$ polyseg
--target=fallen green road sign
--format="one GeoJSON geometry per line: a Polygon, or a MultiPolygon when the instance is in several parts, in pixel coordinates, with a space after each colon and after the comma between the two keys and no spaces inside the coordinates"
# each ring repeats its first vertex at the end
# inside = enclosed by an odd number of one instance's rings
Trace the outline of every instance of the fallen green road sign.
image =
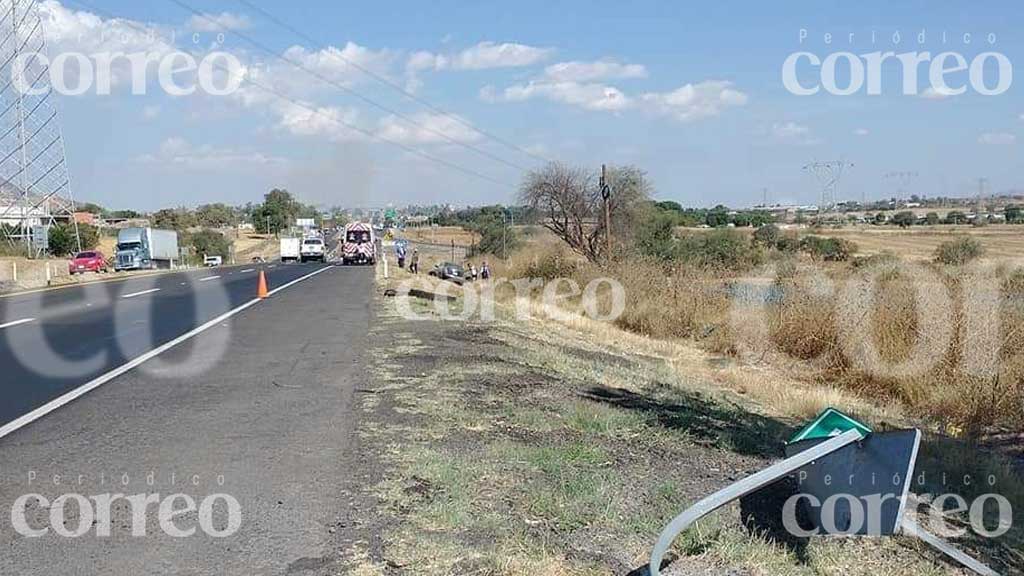
{"type": "Polygon", "coordinates": [[[806,440],[828,438],[836,436],[852,429],[858,430],[865,437],[872,433],[871,427],[834,408],[828,408],[813,421],[798,432],[789,442],[790,444],[806,440]]]}

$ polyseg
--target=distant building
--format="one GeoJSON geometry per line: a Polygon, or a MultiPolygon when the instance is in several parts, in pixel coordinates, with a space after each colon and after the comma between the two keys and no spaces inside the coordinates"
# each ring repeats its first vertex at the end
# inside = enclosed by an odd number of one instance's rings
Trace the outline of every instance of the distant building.
{"type": "Polygon", "coordinates": [[[97,217],[95,214],[88,212],[74,212],[73,215],[74,221],[79,224],[94,225],[97,223],[97,217]]]}

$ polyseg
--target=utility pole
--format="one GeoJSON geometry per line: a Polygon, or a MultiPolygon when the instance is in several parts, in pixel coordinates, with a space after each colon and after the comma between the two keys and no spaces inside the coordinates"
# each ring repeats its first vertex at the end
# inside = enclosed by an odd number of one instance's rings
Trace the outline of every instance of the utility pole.
{"type": "Polygon", "coordinates": [[[268,214],[266,217],[266,224],[267,234],[269,235],[271,234],[270,225],[270,217],[268,214]]]}
{"type": "Polygon", "coordinates": [[[606,172],[606,167],[603,163],[600,180],[600,187],[603,200],[606,235],[608,258],[610,259],[612,255],[612,232],[611,227],[610,204],[611,191],[610,187],[607,183],[606,172]]]}

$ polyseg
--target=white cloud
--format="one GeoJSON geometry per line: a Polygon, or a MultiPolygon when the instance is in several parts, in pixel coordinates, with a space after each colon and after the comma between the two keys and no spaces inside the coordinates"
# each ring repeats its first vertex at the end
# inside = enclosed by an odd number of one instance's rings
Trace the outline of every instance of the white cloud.
{"type": "MultiPolygon", "coordinates": [[[[315,51],[310,51],[301,46],[292,46],[283,53],[284,57],[337,82],[353,84],[370,80],[365,73],[353,66],[350,62],[381,76],[390,76],[397,55],[388,49],[374,50],[349,41],[341,49],[331,46],[315,51]]],[[[283,69],[284,77],[292,77],[297,73],[297,82],[321,84],[319,80],[312,78],[306,73],[288,64],[274,66],[272,70],[283,69]]]]}
{"type": "Polygon", "coordinates": [[[955,96],[949,90],[943,89],[937,89],[931,86],[930,86],[920,93],[920,97],[929,100],[942,100],[955,96]]]}
{"type": "Polygon", "coordinates": [[[870,134],[869,130],[865,128],[858,128],[853,131],[853,135],[864,137],[862,136],[866,136],[870,134]]]}
{"type": "Polygon", "coordinates": [[[162,142],[157,152],[136,157],[136,162],[144,164],[155,164],[165,167],[175,166],[203,170],[212,170],[221,169],[228,166],[286,164],[286,160],[282,158],[251,151],[245,151],[228,148],[217,148],[210,145],[194,146],[182,137],[169,137],[162,142]]]}
{"type": "Polygon", "coordinates": [[[575,61],[561,62],[550,65],[545,68],[544,77],[553,82],[590,82],[602,80],[640,78],[645,78],[649,75],[644,65],[634,64],[624,64],[608,58],[590,62],[575,61]]]}
{"type": "Polygon", "coordinates": [[[791,145],[800,146],[813,146],[821,143],[821,139],[814,136],[810,127],[793,121],[786,121],[788,122],[775,123],[767,130],[767,134],[775,142],[791,145]]]}
{"type": "Polygon", "coordinates": [[[730,108],[744,106],[748,101],[748,95],[733,88],[731,82],[710,80],[694,84],[687,84],[671,92],[665,93],[647,93],[642,96],[642,101],[653,107],[655,112],[668,115],[685,122],[716,116],[730,108]]]}
{"type": "Polygon", "coordinates": [[[451,61],[451,66],[458,70],[477,70],[531,66],[548,58],[554,53],[554,49],[536,47],[515,43],[499,43],[484,41],[457,54],[451,61]]]}
{"type": "MultiPolygon", "coordinates": [[[[121,18],[106,20],[95,14],[85,11],[77,11],[69,9],[56,0],[44,0],[38,4],[40,20],[46,32],[47,50],[52,59],[55,54],[73,52],[90,56],[102,53],[147,53],[159,59],[176,50],[166,39],[173,37],[171,29],[121,18]]],[[[126,57],[112,58],[110,83],[112,87],[130,86],[132,79],[132,64],[126,57]]],[[[76,66],[68,66],[66,70],[66,83],[73,86],[78,82],[76,66]]],[[[157,63],[151,61],[147,66],[145,79],[154,82],[157,76],[157,63]]]]}
{"type": "Polygon", "coordinates": [[[514,102],[524,101],[538,97],[595,111],[617,111],[632,107],[633,101],[616,88],[602,84],[584,84],[573,82],[548,83],[542,82],[531,82],[524,85],[516,85],[508,87],[499,95],[487,87],[480,93],[484,100],[514,102]]]}
{"type": "Polygon", "coordinates": [[[984,133],[978,139],[978,143],[985,145],[1012,145],[1016,143],[1016,137],[1014,134],[1006,133],[984,133]]]}
{"type": "Polygon", "coordinates": [[[354,109],[331,106],[315,107],[311,105],[299,105],[288,102],[282,102],[273,108],[274,113],[278,115],[277,127],[295,136],[312,137],[323,137],[335,142],[344,141],[360,140],[365,136],[358,131],[351,129],[347,125],[356,125],[358,118],[358,111],[354,109]]]}
{"type": "Polygon", "coordinates": [[[807,136],[810,131],[809,127],[791,121],[789,122],[773,124],[771,132],[776,138],[783,139],[792,139],[807,136]]]}
{"type": "Polygon", "coordinates": [[[243,14],[236,14],[228,12],[223,12],[219,14],[204,13],[201,15],[193,15],[188,22],[189,29],[200,32],[222,32],[236,30],[244,30],[252,27],[252,23],[248,16],[243,14]]]}
{"type": "Polygon", "coordinates": [[[439,114],[421,113],[410,116],[418,125],[412,124],[400,118],[391,115],[380,118],[377,135],[383,138],[404,143],[440,143],[453,141],[462,142],[473,142],[480,139],[480,134],[451,116],[439,114]],[[439,134],[444,134],[447,138],[443,137],[439,134]]]}
{"type": "Polygon", "coordinates": [[[536,47],[514,43],[498,43],[485,41],[464,50],[447,54],[438,54],[427,51],[415,51],[408,57],[405,67],[407,90],[417,91],[422,85],[419,75],[426,71],[443,71],[448,70],[463,71],[521,67],[534,65],[547,59],[554,53],[553,49],[536,47]]]}
{"type": "Polygon", "coordinates": [[[342,48],[330,46],[314,52],[296,44],[283,52],[282,57],[330,81],[329,83],[287,62],[275,62],[270,66],[250,66],[245,71],[245,75],[255,83],[243,83],[233,96],[247,107],[268,106],[275,107],[280,106],[281,99],[270,91],[300,100],[310,100],[319,95],[338,93],[333,83],[348,87],[373,81],[369,76],[348,63],[352,62],[380,76],[389,77],[397,55],[388,49],[374,50],[348,41],[342,48]]]}
{"type": "Polygon", "coordinates": [[[669,116],[683,122],[687,122],[718,115],[726,109],[745,105],[748,100],[747,95],[733,88],[729,81],[706,81],[695,84],[687,84],[673,91],[664,93],[646,93],[636,97],[631,97],[615,87],[601,83],[549,82],[542,79],[508,87],[499,93],[493,86],[485,86],[480,92],[481,99],[491,102],[519,102],[539,97],[593,111],[622,111],[630,109],[640,109],[659,115],[669,116]]]}

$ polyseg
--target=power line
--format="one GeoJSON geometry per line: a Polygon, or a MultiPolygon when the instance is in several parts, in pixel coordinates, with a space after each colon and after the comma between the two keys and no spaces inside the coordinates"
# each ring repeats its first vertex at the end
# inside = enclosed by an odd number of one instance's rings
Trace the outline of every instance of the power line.
{"type": "MultiPolygon", "coordinates": [[[[344,121],[313,106],[261,84],[247,77],[243,77],[242,81],[281,99],[306,110],[315,115],[346,128],[360,133],[372,139],[395,146],[407,152],[465,174],[513,191],[515,187],[474,170],[440,158],[398,141],[392,140],[370,131],[344,121]]],[[[110,19],[117,17],[83,0],[66,0],[69,2],[84,7],[110,19]]],[[[144,33],[149,31],[129,20],[119,19],[121,23],[144,33]]],[[[231,70],[225,66],[212,65],[220,71],[231,74],[231,70]]]]}
{"type": "MultiPolygon", "coordinates": [[[[460,146],[495,161],[515,169],[526,172],[527,168],[507,160],[480,148],[452,137],[439,130],[430,127],[393,108],[381,103],[326,76],[305,66],[301,63],[279,54],[274,50],[245,34],[234,30],[232,34],[271,56],[288,64],[378,109],[398,117],[419,128],[435,135],[454,145],[460,146]]],[[[201,19],[216,26],[217,22],[204,13],[198,10],[181,0],[168,0],[201,19]]]]}
{"type": "MultiPolygon", "coordinates": [[[[383,76],[332,50],[331,55],[387,86],[434,112],[449,118],[489,139],[540,162],[549,163],[551,160],[525,149],[518,145],[470,123],[464,119],[435,105],[383,76]]],[[[323,50],[329,47],[327,43],[322,42],[298,29],[262,8],[253,4],[248,0],[235,0],[241,4],[259,13],[271,21],[309,43],[315,48],[323,50]]]]}

